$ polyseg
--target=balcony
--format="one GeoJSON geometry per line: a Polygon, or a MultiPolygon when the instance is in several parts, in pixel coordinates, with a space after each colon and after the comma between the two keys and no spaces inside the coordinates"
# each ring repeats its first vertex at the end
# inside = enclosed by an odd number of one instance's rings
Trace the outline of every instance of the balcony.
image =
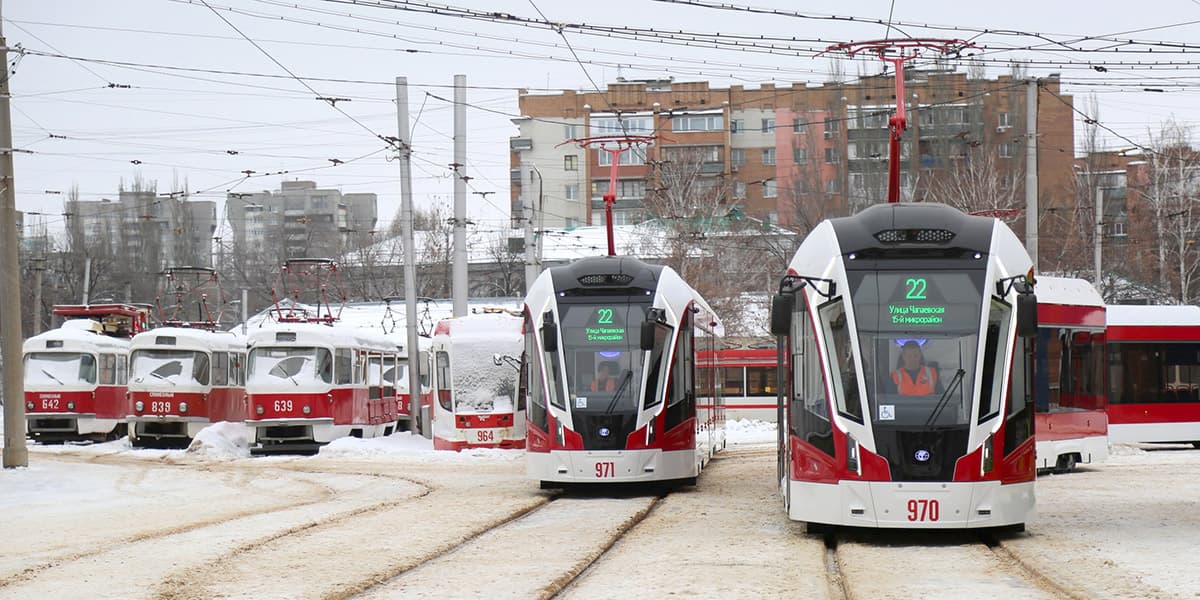
{"type": "Polygon", "coordinates": [[[707,161],[701,164],[701,173],[706,174],[724,173],[725,165],[724,161],[707,161]]]}

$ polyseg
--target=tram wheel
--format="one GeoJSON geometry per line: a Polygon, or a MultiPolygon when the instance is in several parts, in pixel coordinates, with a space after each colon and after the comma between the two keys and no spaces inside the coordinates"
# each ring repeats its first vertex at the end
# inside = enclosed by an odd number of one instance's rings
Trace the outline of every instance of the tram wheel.
{"type": "Polygon", "coordinates": [[[1193,441],[1192,444],[1194,448],[1199,449],[1200,449],[1200,441],[1193,441]]]}
{"type": "Polygon", "coordinates": [[[1055,470],[1059,473],[1066,473],[1074,470],[1077,466],[1077,462],[1074,454],[1059,455],[1055,470]]]}

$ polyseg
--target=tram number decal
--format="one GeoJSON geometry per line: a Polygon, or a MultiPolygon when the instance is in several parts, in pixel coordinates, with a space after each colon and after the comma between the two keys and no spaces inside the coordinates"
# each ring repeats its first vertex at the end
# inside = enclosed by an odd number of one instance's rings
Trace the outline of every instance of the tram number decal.
{"type": "Polygon", "coordinates": [[[599,308],[597,311],[597,324],[612,324],[614,310],[610,308],[599,308]]]}
{"type": "Polygon", "coordinates": [[[41,410],[59,410],[60,404],[60,399],[41,399],[41,410]]]}
{"type": "Polygon", "coordinates": [[[923,300],[927,299],[926,292],[927,284],[925,278],[909,278],[904,282],[907,288],[906,299],[913,300],[923,300]]]}
{"type": "Polygon", "coordinates": [[[615,478],[615,462],[611,461],[603,461],[595,463],[595,474],[596,478],[615,478]]]}
{"type": "Polygon", "coordinates": [[[166,414],[171,412],[171,404],[167,401],[152,401],[150,404],[150,412],[158,414],[166,414]]]}
{"type": "Polygon", "coordinates": [[[495,432],[491,430],[477,430],[476,434],[477,442],[495,442],[495,432]]]}
{"type": "Polygon", "coordinates": [[[940,508],[938,500],[934,499],[909,499],[907,502],[908,521],[913,522],[935,522],[939,520],[940,516],[940,508]]]}
{"type": "Polygon", "coordinates": [[[293,409],[293,400],[274,400],[274,412],[291,412],[293,409]]]}

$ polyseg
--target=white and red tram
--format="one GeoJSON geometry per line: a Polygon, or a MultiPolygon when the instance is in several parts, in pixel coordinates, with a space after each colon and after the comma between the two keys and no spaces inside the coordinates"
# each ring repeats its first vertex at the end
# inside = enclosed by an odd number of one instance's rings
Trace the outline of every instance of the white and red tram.
{"type": "Polygon", "coordinates": [[[582,259],[540,273],[527,295],[524,314],[525,364],[522,380],[528,383],[527,474],[547,487],[570,483],[611,482],[694,481],[711,456],[724,446],[724,419],[715,370],[710,363],[724,330],[708,304],[670,268],[647,264],[634,258],[609,256],[582,259]]]}
{"type": "Polygon", "coordinates": [[[526,440],[525,396],[519,393],[520,358],[523,346],[522,319],[502,311],[480,313],[442,320],[436,325],[429,352],[433,362],[431,388],[436,401],[432,403],[432,431],[434,448],[440,450],[460,450],[479,447],[502,448],[524,448],[526,440]]]}
{"type": "Polygon", "coordinates": [[[779,479],[788,516],[817,529],[826,526],[933,528],[1022,527],[1033,511],[1035,470],[1033,388],[1030,376],[1037,303],[1027,276],[1032,262],[1016,235],[997,219],[970,216],[948,206],[929,203],[894,203],[869,207],[854,216],[823,221],[806,237],[793,259],[772,306],[771,331],[783,337],[779,479]]]}
{"type": "Polygon", "coordinates": [[[28,436],[38,441],[73,441],[114,439],[125,435],[127,365],[129,349],[129,338],[148,326],[149,309],[123,304],[57,305],[52,313],[68,319],[60,327],[29,338],[23,344],[24,366],[24,390],[28,436]]]}
{"type": "Polygon", "coordinates": [[[130,442],[135,446],[187,447],[204,427],[217,422],[244,422],[248,413],[245,389],[246,340],[233,333],[181,327],[163,327],[138,334],[131,342],[128,393],[128,421],[130,442]]]}
{"type": "Polygon", "coordinates": [[[1108,457],[1108,420],[1105,397],[1105,335],[1106,311],[1103,299],[1090,283],[1081,279],[1042,276],[1037,278],[1038,325],[1034,367],[1036,452],[1039,470],[1071,471],[1077,463],[1103,462],[1108,457]]]}
{"type": "Polygon", "coordinates": [[[1200,449],[1200,306],[1133,306],[1109,305],[1107,315],[1107,333],[1109,376],[1108,399],[1109,439],[1113,442],[1190,443],[1200,449]]]}
{"type": "MultiPolygon", "coordinates": [[[[721,393],[726,419],[748,419],[775,422],[777,418],[777,388],[778,354],[775,348],[724,348],[711,354],[716,358],[712,363],[719,373],[718,381],[721,388],[721,393]]],[[[707,362],[711,357],[707,352],[703,359],[707,362]]]]}
{"type": "Polygon", "coordinates": [[[400,370],[386,368],[400,360],[400,353],[394,340],[382,333],[334,324],[282,322],[268,325],[249,333],[246,387],[248,405],[247,424],[251,431],[252,453],[287,452],[312,453],[331,440],[349,436],[366,438],[391,435],[398,422],[396,377],[400,370]]]}

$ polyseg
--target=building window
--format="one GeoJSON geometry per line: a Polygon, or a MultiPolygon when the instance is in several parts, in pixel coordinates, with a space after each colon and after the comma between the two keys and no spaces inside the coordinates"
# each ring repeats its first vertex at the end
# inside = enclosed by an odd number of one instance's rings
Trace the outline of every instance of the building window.
{"type": "Polygon", "coordinates": [[[806,148],[798,147],[793,147],[793,161],[796,163],[806,163],[808,159],[807,150],[806,148]]]}
{"type": "Polygon", "coordinates": [[[1002,158],[1013,158],[1015,155],[1015,144],[1009,143],[1001,143],[999,146],[999,156],[1002,158]]]}
{"type": "Polygon", "coordinates": [[[807,127],[807,123],[803,121],[799,118],[793,118],[792,127],[793,133],[804,133],[807,127]]]}
{"type": "Polygon", "coordinates": [[[825,148],[825,163],[835,164],[840,162],[840,156],[839,149],[835,148],[825,148]]]}
{"type": "Polygon", "coordinates": [[[720,131],[724,129],[724,115],[716,114],[708,115],[684,115],[672,117],[672,130],[678,132],[720,131]]]}
{"type": "MultiPolygon", "coordinates": [[[[645,196],[645,180],[641,179],[622,179],[617,181],[617,188],[616,199],[631,199],[642,200],[645,196]]],[[[609,180],[596,180],[592,182],[592,200],[602,200],[604,194],[608,193],[609,185],[609,180]]]]}
{"type": "Polygon", "coordinates": [[[775,128],[775,118],[763,118],[761,121],[761,133],[773,133],[775,128]]]}
{"type": "Polygon", "coordinates": [[[767,180],[763,181],[763,198],[773,198],[777,197],[777,193],[776,180],[772,179],[767,180]]]}
{"type": "Polygon", "coordinates": [[[745,157],[745,150],[740,148],[735,148],[730,151],[731,166],[739,167],[744,165],[746,160],[745,157]]]}
{"type": "Polygon", "coordinates": [[[866,188],[865,183],[865,174],[861,173],[852,173],[849,175],[850,187],[850,192],[859,194],[864,193],[866,188]]]}
{"type": "Polygon", "coordinates": [[[649,116],[631,116],[622,118],[610,117],[598,117],[592,118],[590,124],[592,135],[651,134],[654,129],[653,118],[649,116]]]}
{"type": "MultiPolygon", "coordinates": [[[[638,166],[646,164],[646,151],[644,147],[637,146],[633,146],[621,153],[619,161],[619,166],[638,166]]],[[[612,162],[612,154],[604,150],[599,150],[598,163],[599,166],[611,166],[612,162]]]]}
{"type": "Polygon", "coordinates": [[[564,196],[566,200],[573,201],[579,199],[579,184],[566,184],[564,190],[564,196]]]}
{"type": "Polygon", "coordinates": [[[563,131],[564,139],[569,140],[576,139],[580,137],[580,125],[563,125],[563,131]]]}
{"type": "Polygon", "coordinates": [[[1011,112],[1001,112],[998,116],[998,128],[1003,129],[1007,129],[1013,127],[1013,116],[1011,112]]]}
{"type": "Polygon", "coordinates": [[[767,214],[767,220],[770,224],[774,225],[778,225],[778,211],[769,211],[767,214]]]}
{"type": "Polygon", "coordinates": [[[767,149],[762,149],[762,164],[767,165],[776,165],[776,149],[772,148],[767,149]]]}
{"type": "Polygon", "coordinates": [[[722,146],[710,145],[712,146],[673,146],[665,148],[664,152],[668,160],[680,161],[697,160],[707,163],[712,163],[721,161],[721,152],[722,146]]]}
{"type": "Polygon", "coordinates": [[[733,194],[734,198],[739,199],[743,199],[746,197],[747,183],[739,181],[735,181],[733,185],[733,194]]]}
{"type": "Polygon", "coordinates": [[[840,192],[840,183],[838,179],[830,179],[825,182],[825,189],[826,193],[834,194],[840,192]]]}
{"type": "Polygon", "coordinates": [[[745,124],[743,119],[732,119],[731,122],[731,133],[737,133],[745,131],[745,124]]]}
{"type": "Polygon", "coordinates": [[[832,137],[839,129],[838,119],[828,118],[824,120],[824,126],[825,132],[824,134],[826,138],[832,137]]]}
{"type": "Polygon", "coordinates": [[[564,170],[569,171],[578,171],[578,155],[565,155],[564,158],[564,170]]]}

